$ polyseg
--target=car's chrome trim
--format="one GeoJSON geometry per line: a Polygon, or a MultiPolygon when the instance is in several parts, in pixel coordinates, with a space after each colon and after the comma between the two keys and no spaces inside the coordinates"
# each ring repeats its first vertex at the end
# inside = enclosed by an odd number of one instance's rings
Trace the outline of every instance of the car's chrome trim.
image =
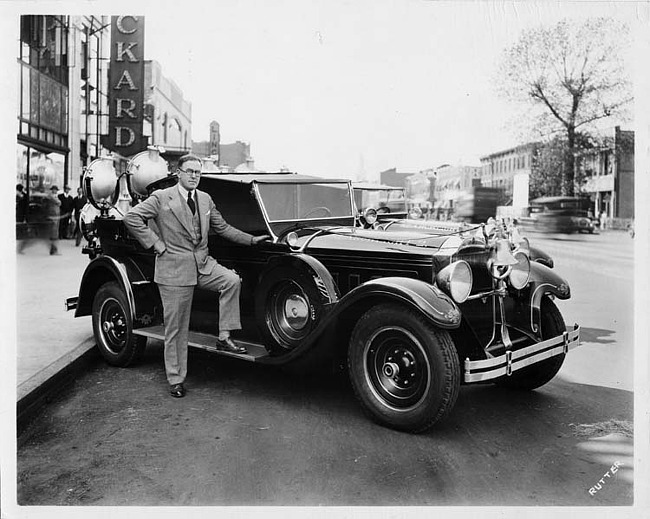
{"type": "Polygon", "coordinates": [[[488,359],[471,361],[467,358],[465,362],[464,382],[468,383],[485,381],[504,376],[510,376],[513,372],[560,354],[567,354],[570,349],[574,349],[580,345],[580,327],[576,324],[572,331],[566,331],[561,335],[515,351],[509,350],[502,355],[488,359]]]}

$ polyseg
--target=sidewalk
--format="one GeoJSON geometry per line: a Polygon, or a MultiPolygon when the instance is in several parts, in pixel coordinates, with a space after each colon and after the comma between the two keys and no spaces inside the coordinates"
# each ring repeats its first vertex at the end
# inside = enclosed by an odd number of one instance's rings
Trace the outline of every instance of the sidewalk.
{"type": "Polygon", "coordinates": [[[66,312],[64,302],[66,298],[77,295],[83,272],[89,262],[88,256],[81,253],[82,244],[76,248],[73,240],[59,240],[60,256],[49,256],[49,242],[36,242],[26,247],[23,254],[17,254],[16,264],[17,332],[17,398],[18,402],[38,389],[55,375],[64,370],[74,361],[94,346],[90,316],[74,319],[74,311],[66,312]]]}

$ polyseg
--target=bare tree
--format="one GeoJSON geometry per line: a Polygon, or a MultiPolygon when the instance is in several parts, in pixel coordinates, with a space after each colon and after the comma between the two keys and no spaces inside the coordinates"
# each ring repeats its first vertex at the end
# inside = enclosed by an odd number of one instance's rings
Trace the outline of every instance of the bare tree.
{"type": "Polygon", "coordinates": [[[551,27],[542,27],[524,31],[516,44],[506,50],[498,69],[497,86],[499,93],[510,101],[522,103],[529,108],[530,129],[539,135],[550,136],[561,135],[566,144],[563,161],[561,191],[562,195],[573,195],[575,188],[575,156],[585,135],[604,119],[625,114],[632,102],[631,87],[625,71],[624,57],[629,47],[628,29],[623,23],[607,18],[586,19],[582,24],[565,20],[551,27]]]}

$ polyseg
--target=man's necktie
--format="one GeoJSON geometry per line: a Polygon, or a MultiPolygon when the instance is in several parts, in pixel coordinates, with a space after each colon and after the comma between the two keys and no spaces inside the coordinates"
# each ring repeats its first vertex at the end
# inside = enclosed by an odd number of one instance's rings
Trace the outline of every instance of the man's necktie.
{"type": "Polygon", "coordinates": [[[193,215],[194,215],[196,211],[196,206],[193,198],[191,190],[188,194],[187,203],[193,215]]]}

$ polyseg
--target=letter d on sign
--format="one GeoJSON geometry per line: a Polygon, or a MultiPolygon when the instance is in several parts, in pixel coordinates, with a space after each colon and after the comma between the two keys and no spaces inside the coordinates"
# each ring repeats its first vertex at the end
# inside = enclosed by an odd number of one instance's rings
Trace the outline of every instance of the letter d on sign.
{"type": "Polygon", "coordinates": [[[115,145],[122,147],[127,147],[134,143],[135,139],[135,133],[131,128],[119,126],[115,126],[116,134],[115,145]],[[128,132],[128,139],[125,143],[122,139],[122,132],[128,132]]]}

